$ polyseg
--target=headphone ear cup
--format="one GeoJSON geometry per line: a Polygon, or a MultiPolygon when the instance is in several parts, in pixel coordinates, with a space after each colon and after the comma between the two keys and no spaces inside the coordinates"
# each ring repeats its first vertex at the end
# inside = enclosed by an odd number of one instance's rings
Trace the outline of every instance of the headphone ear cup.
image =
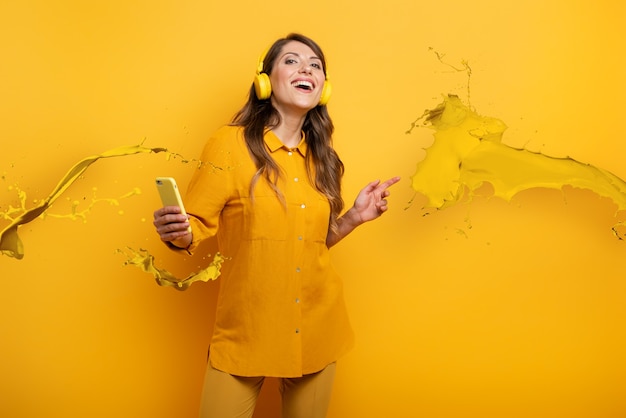
{"type": "Polygon", "coordinates": [[[320,97],[319,104],[320,105],[326,105],[330,99],[331,94],[332,90],[332,86],[328,80],[327,79],[324,83],[320,97]]]}
{"type": "Polygon", "coordinates": [[[260,100],[265,100],[270,98],[272,90],[271,83],[269,77],[266,73],[260,73],[255,76],[254,82],[254,86],[257,98],[260,100]]]}

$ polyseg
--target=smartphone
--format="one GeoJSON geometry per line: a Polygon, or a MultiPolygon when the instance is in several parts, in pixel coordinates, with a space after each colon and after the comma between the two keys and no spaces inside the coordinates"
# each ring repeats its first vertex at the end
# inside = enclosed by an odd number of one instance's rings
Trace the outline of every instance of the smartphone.
{"type": "MultiPolygon", "coordinates": [[[[160,196],[163,206],[179,206],[182,214],[186,215],[186,213],[180,193],[176,182],[174,178],[170,177],[156,177],[156,186],[160,196]]],[[[188,231],[191,231],[191,227],[189,227],[188,231]]]]}

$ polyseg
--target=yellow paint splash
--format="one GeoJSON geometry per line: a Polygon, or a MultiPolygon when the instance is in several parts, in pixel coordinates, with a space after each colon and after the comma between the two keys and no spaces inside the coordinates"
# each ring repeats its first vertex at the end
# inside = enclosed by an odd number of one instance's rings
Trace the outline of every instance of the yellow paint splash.
{"type": "Polygon", "coordinates": [[[16,186],[9,186],[8,190],[16,192],[20,205],[16,207],[9,205],[7,210],[0,211],[0,218],[13,222],[15,218],[20,215],[26,211],[26,202],[27,196],[25,192],[16,186]]]}
{"type": "MultiPolygon", "coordinates": [[[[566,185],[592,191],[600,196],[610,198],[617,206],[619,211],[626,209],[626,182],[608,171],[568,158],[558,158],[506,145],[500,141],[507,126],[499,119],[479,115],[464,104],[457,96],[449,95],[435,108],[427,111],[413,123],[407,133],[411,132],[420,122],[433,128],[435,141],[426,151],[426,157],[418,163],[416,173],[411,177],[413,189],[427,198],[427,206],[440,209],[453,205],[465,196],[469,197],[486,182],[492,185],[496,196],[509,201],[519,192],[534,188],[562,189],[566,185]]],[[[612,227],[617,238],[624,239],[623,221],[612,227]]]]}
{"type": "MultiPolygon", "coordinates": [[[[95,186],[92,190],[92,198],[88,205],[82,209],[79,209],[81,202],[77,200],[71,201],[71,212],[66,214],[55,214],[47,212],[41,215],[42,218],[49,217],[53,218],[70,219],[74,221],[79,220],[86,222],[88,214],[89,214],[96,204],[103,203],[107,203],[112,206],[120,206],[120,200],[141,194],[141,190],[138,188],[133,188],[133,190],[117,198],[101,198],[96,196],[97,190],[95,186]]],[[[121,215],[124,212],[120,211],[121,215]]]]}
{"type": "Polygon", "coordinates": [[[156,267],[153,256],[143,249],[135,250],[128,248],[125,251],[117,249],[118,253],[124,254],[127,258],[124,265],[133,265],[145,272],[153,275],[158,285],[163,286],[170,286],[182,291],[185,290],[194,283],[199,281],[206,282],[217,279],[220,274],[221,265],[225,259],[220,253],[215,254],[212,261],[209,266],[197,272],[191,274],[184,279],[178,279],[171,273],[166,270],[156,267]]]}
{"type": "MultiPolygon", "coordinates": [[[[19,208],[9,205],[8,209],[0,212],[0,217],[11,222],[0,234],[0,250],[2,254],[22,260],[24,253],[23,244],[17,233],[19,227],[40,217],[47,216],[59,218],[81,219],[84,221],[89,211],[99,202],[106,202],[112,205],[119,205],[118,199],[106,198],[96,198],[97,187],[93,189],[93,196],[91,202],[86,209],[78,210],[79,202],[72,202],[72,212],[64,215],[51,214],[46,212],[53,204],[85,171],[92,164],[102,158],[119,157],[142,153],[154,153],[167,152],[166,148],[150,148],[140,145],[115,148],[94,156],[88,157],[76,163],[60,181],[48,197],[36,203],[35,207],[27,209],[25,192],[16,186],[11,186],[10,190],[15,189],[20,203],[19,208]]],[[[215,254],[209,266],[182,279],[177,278],[167,270],[159,268],[155,265],[153,256],[143,249],[137,251],[128,247],[125,251],[117,249],[118,253],[124,254],[127,258],[124,265],[133,265],[148,273],[152,274],[159,286],[171,286],[178,290],[185,290],[194,283],[200,281],[206,282],[217,279],[220,274],[221,265],[225,259],[220,253],[215,254]]],[[[198,169],[206,164],[215,169],[222,169],[212,164],[194,160],[187,160],[178,154],[168,152],[167,159],[182,159],[182,163],[197,163],[198,169]]],[[[141,193],[140,189],[136,188],[118,198],[127,198],[141,193]]]]}
{"type": "Polygon", "coordinates": [[[85,171],[90,165],[99,160],[105,158],[118,157],[142,153],[157,153],[167,151],[165,148],[151,148],[140,145],[133,146],[125,146],[112,149],[96,155],[85,158],[73,166],[59,182],[49,196],[41,201],[34,207],[26,210],[25,195],[22,191],[19,195],[22,208],[15,208],[11,207],[2,216],[12,221],[0,234],[0,252],[5,255],[18,259],[22,259],[24,255],[24,246],[17,232],[19,226],[23,225],[32,221],[45,213],[51,206],[85,171]]]}

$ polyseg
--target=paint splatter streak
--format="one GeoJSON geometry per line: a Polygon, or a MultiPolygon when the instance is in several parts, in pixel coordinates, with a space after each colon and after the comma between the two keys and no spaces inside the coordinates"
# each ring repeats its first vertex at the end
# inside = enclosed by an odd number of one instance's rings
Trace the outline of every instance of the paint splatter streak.
{"type": "MultiPolygon", "coordinates": [[[[416,172],[411,178],[413,189],[426,197],[428,207],[440,209],[453,205],[465,197],[469,197],[485,183],[492,184],[495,196],[509,201],[519,192],[534,188],[562,189],[566,185],[591,191],[602,197],[610,198],[617,206],[617,211],[626,210],[626,182],[608,171],[568,158],[558,158],[506,145],[501,142],[506,126],[502,121],[491,117],[481,116],[464,104],[457,96],[449,95],[434,109],[427,111],[413,123],[407,134],[420,125],[433,127],[435,141],[426,151],[426,157],[418,163],[416,172]]],[[[613,228],[614,235],[624,240],[624,222],[619,222],[613,228]]]]}
{"type": "MultiPolygon", "coordinates": [[[[0,253],[21,260],[24,256],[24,246],[17,232],[19,227],[45,215],[62,218],[79,219],[85,219],[86,215],[96,203],[103,201],[116,205],[118,199],[99,199],[94,196],[91,205],[84,211],[77,211],[78,203],[74,202],[72,206],[72,213],[65,215],[53,215],[46,213],[57,199],[88,169],[90,165],[103,158],[119,157],[144,153],[156,153],[167,152],[166,148],[149,148],[141,145],[120,147],[106,151],[104,153],[84,158],[72,167],[68,172],[58,183],[48,197],[38,202],[36,206],[30,209],[26,209],[26,194],[16,187],[20,203],[19,207],[8,206],[9,208],[1,213],[1,217],[11,222],[0,234],[0,253]]],[[[143,249],[137,251],[127,247],[125,251],[117,249],[118,253],[124,254],[127,258],[125,265],[133,265],[148,273],[152,274],[159,286],[171,286],[178,290],[185,290],[192,284],[199,281],[215,280],[220,274],[221,265],[225,259],[221,254],[216,254],[209,266],[183,279],[178,279],[171,273],[155,265],[153,256],[143,249]]],[[[140,193],[138,188],[120,197],[125,198],[140,193]]],[[[197,162],[200,169],[205,164],[199,161],[182,159],[184,163],[197,162]]],[[[180,158],[180,155],[168,152],[168,158],[180,158]]],[[[221,169],[216,167],[209,163],[215,169],[221,169]]]]}
{"type": "MultiPolygon", "coordinates": [[[[24,255],[24,246],[17,232],[19,227],[32,221],[43,215],[62,194],[88,169],[90,165],[101,159],[124,156],[143,153],[157,153],[166,151],[166,148],[150,148],[139,145],[114,148],[97,155],[85,158],[74,165],[58,183],[48,197],[42,200],[34,207],[30,209],[25,209],[25,196],[20,196],[22,207],[21,213],[13,219],[10,224],[0,233],[0,252],[5,255],[18,259],[22,259],[24,255]]],[[[16,213],[16,208],[11,208],[12,215],[16,213]]]]}
{"type": "Polygon", "coordinates": [[[199,281],[206,282],[217,279],[220,274],[221,265],[225,259],[220,253],[215,254],[209,266],[197,272],[191,274],[184,279],[178,279],[171,273],[166,270],[157,267],[154,261],[154,257],[144,249],[137,251],[131,248],[124,250],[117,250],[118,253],[124,254],[128,258],[124,265],[133,265],[145,272],[153,275],[157,284],[161,286],[169,286],[182,291],[187,289],[194,283],[199,281]]]}

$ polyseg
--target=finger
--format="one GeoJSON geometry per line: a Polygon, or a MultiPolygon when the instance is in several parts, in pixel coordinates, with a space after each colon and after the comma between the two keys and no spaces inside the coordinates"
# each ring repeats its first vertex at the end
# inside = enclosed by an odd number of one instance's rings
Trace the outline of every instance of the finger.
{"type": "Polygon", "coordinates": [[[163,216],[169,214],[180,214],[182,209],[178,206],[164,206],[154,211],[154,216],[155,218],[163,216]]]}
{"type": "Polygon", "coordinates": [[[397,176],[393,177],[380,184],[379,187],[384,189],[384,190],[390,187],[400,181],[401,177],[397,176]]]}
{"type": "Polygon", "coordinates": [[[180,214],[173,214],[171,215],[167,215],[156,218],[153,222],[153,224],[160,236],[161,234],[170,232],[175,231],[186,230],[190,224],[187,216],[180,214]]]}
{"type": "Polygon", "coordinates": [[[189,224],[187,221],[182,223],[172,223],[161,225],[156,228],[158,233],[162,240],[166,241],[170,241],[183,236],[189,233],[189,224]]]}
{"type": "Polygon", "coordinates": [[[389,196],[392,193],[388,190],[388,186],[389,187],[397,182],[396,178],[394,178],[382,183],[377,187],[375,192],[379,192],[379,199],[383,199],[389,196]]]}
{"type": "Polygon", "coordinates": [[[188,223],[188,218],[186,215],[178,214],[166,214],[168,215],[159,216],[153,220],[153,225],[158,228],[162,226],[168,225],[172,225],[184,223],[188,223]]]}
{"type": "Polygon", "coordinates": [[[159,218],[159,220],[154,222],[158,230],[166,232],[176,231],[181,230],[186,230],[189,226],[189,221],[182,215],[168,215],[163,217],[159,218]],[[182,216],[182,220],[180,217],[182,216]]]}
{"type": "Polygon", "coordinates": [[[175,241],[177,239],[181,238],[185,236],[190,233],[186,230],[182,231],[179,231],[161,234],[160,235],[160,239],[165,242],[175,241]]]}
{"type": "Polygon", "coordinates": [[[363,190],[364,191],[369,193],[374,191],[380,183],[380,180],[375,180],[368,183],[363,190]]]}
{"type": "Polygon", "coordinates": [[[155,220],[160,220],[158,219],[166,218],[168,222],[173,222],[176,218],[180,222],[185,221],[185,215],[182,215],[180,207],[176,206],[166,206],[154,211],[153,215],[155,220]],[[171,216],[173,216],[180,216],[177,218],[171,216]]]}

